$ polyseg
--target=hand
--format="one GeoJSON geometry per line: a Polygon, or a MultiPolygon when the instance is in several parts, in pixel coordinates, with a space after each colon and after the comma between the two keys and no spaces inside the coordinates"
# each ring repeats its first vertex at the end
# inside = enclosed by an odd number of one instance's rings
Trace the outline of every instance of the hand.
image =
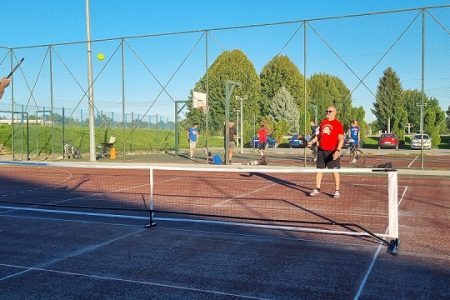
{"type": "Polygon", "coordinates": [[[10,79],[6,78],[2,78],[1,81],[0,80],[2,86],[5,87],[9,86],[10,84],[10,79]]]}
{"type": "Polygon", "coordinates": [[[340,151],[335,151],[333,154],[333,160],[335,160],[339,158],[340,156],[340,151]]]}

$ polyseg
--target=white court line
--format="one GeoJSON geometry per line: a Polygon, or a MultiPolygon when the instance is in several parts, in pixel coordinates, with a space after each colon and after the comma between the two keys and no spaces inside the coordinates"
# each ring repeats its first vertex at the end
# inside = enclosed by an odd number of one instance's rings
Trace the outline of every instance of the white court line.
{"type": "MultiPolygon", "coordinates": [[[[153,220],[160,221],[190,223],[200,223],[217,225],[236,226],[252,228],[261,228],[271,230],[276,230],[300,232],[317,232],[317,231],[302,230],[302,228],[288,226],[256,224],[232,222],[205,220],[186,219],[180,218],[172,218],[154,217],[153,220]]],[[[148,221],[149,217],[111,214],[65,211],[63,211],[29,208],[24,208],[23,210],[43,213],[64,214],[80,216],[84,216],[105,217],[122,219],[139,220],[148,221]]],[[[100,224],[116,226],[121,226],[134,227],[137,225],[130,225],[125,223],[76,220],[74,219],[67,219],[48,217],[23,216],[21,215],[7,215],[6,217],[12,218],[45,220],[50,221],[73,222],[85,224],[100,224]]],[[[285,240],[302,241],[324,244],[341,245],[340,243],[333,241],[323,241],[315,239],[297,238],[291,238],[278,236],[273,238],[285,240]]],[[[268,237],[264,235],[220,232],[221,234],[228,235],[249,237],[268,238],[268,237]]],[[[207,232],[209,231],[175,228],[162,226],[160,228],[190,232],[207,232]]],[[[371,246],[367,246],[359,244],[345,242],[345,245],[357,246],[366,248],[371,246]]],[[[354,236],[365,236],[365,233],[355,233],[354,236]]],[[[329,234],[340,234],[341,232],[330,231],[329,234]]],[[[324,231],[318,231],[321,233],[324,231]]]]}
{"type": "MultiPolygon", "coordinates": [[[[46,189],[47,188],[60,185],[65,182],[71,179],[72,177],[72,173],[55,168],[49,168],[50,170],[57,171],[61,172],[66,174],[67,176],[66,178],[59,182],[52,183],[42,187],[38,187],[31,189],[26,190],[26,192],[32,192],[36,190],[46,189]]],[[[3,197],[6,196],[18,194],[16,192],[12,192],[12,193],[2,195],[3,197]]],[[[19,192],[22,193],[24,193],[24,191],[19,192]]]]}
{"type": "MultiPolygon", "coordinates": [[[[43,204],[45,205],[58,204],[73,200],[78,200],[87,198],[103,194],[108,192],[99,192],[101,193],[96,193],[84,196],[77,197],[65,199],[64,200],[49,202],[43,204]]],[[[145,185],[135,186],[129,187],[112,191],[113,192],[119,192],[125,190],[148,185],[149,184],[143,184],[145,185]]],[[[15,210],[17,209],[14,209],[10,211],[6,211],[6,212],[10,212],[15,210]]],[[[5,212],[1,212],[0,214],[3,213],[5,212]]],[[[40,204],[35,204],[38,205],[40,204]]],[[[33,206],[35,206],[34,204],[33,206]]]]}
{"type": "MultiPolygon", "coordinates": [[[[364,288],[370,274],[378,257],[383,244],[382,245],[381,241],[373,257],[370,265],[369,266],[368,270],[367,270],[358,290],[354,298],[354,300],[358,300],[364,288]]],[[[399,207],[401,202],[403,199],[405,195],[408,188],[408,186],[406,186],[403,192],[400,200],[398,203],[397,207],[399,207]]],[[[387,227],[385,234],[387,234],[388,230],[388,228],[387,227]]]]}
{"type": "Polygon", "coordinates": [[[419,155],[417,155],[414,159],[407,167],[408,168],[410,168],[413,163],[419,158],[419,155]]]}
{"type": "MultiPolygon", "coordinates": [[[[67,176],[65,179],[60,182],[55,183],[51,184],[41,187],[37,187],[33,189],[29,189],[25,192],[33,192],[36,190],[45,189],[53,186],[57,186],[71,179],[72,177],[72,173],[64,171],[61,172],[68,174],[68,178],[67,176]]],[[[0,212],[0,215],[11,212],[15,211],[17,209],[11,209],[11,210],[0,212]]],[[[15,195],[16,194],[14,191],[13,193],[5,194],[0,195],[3,197],[7,197],[11,195],[15,195]]],[[[61,171],[58,169],[54,168],[50,168],[50,170],[56,170],[61,171]]],[[[24,193],[23,191],[20,193],[24,193]]]]}
{"type": "MultiPolygon", "coordinates": [[[[78,200],[96,196],[104,194],[111,193],[119,192],[131,189],[147,186],[150,184],[148,183],[145,184],[127,187],[111,191],[107,191],[95,193],[89,195],[71,198],[66,199],[54,202],[49,202],[45,204],[58,204],[73,200],[78,200]]],[[[179,179],[179,177],[175,178],[171,178],[157,183],[167,182],[179,179]]]]}
{"type": "Polygon", "coordinates": [[[0,215],[4,215],[4,214],[16,211],[16,209],[12,209],[8,210],[2,211],[1,210],[0,215]]]}
{"type": "Polygon", "coordinates": [[[140,230],[125,234],[105,242],[100,243],[88,246],[72,252],[68,254],[51,260],[46,262],[40,263],[32,267],[28,267],[24,270],[16,273],[11,274],[0,279],[2,281],[9,279],[28,272],[32,270],[41,269],[70,258],[78,256],[97,249],[106,245],[108,245],[116,241],[141,232],[147,229],[140,229],[140,230]]]}
{"type": "Polygon", "coordinates": [[[89,216],[104,217],[117,218],[130,219],[147,220],[150,218],[148,217],[143,217],[127,215],[111,214],[100,213],[78,212],[77,211],[61,210],[43,209],[31,207],[20,207],[6,206],[0,205],[0,208],[6,209],[10,209],[14,211],[27,211],[45,213],[50,213],[66,215],[89,216]]]}
{"type": "MultiPolygon", "coordinates": [[[[73,200],[76,200],[83,199],[104,194],[109,193],[111,193],[123,191],[130,189],[146,186],[150,184],[148,183],[140,185],[127,187],[111,191],[107,191],[95,193],[89,195],[78,197],[70,198],[54,202],[49,202],[45,204],[57,204],[73,200]]],[[[171,179],[165,181],[175,180],[173,178],[171,179]]]]}
{"type": "MultiPolygon", "coordinates": [[[[374,187],[380,187],[381,185],[382,184],[369,184],[361,183],[363,184],[354,183],[350,185],[353,186],[359,186],[374,187]]],[[[387,186],[387,184],[382,185],[384,186],[387,186]]]]}
{"type": "MultiPolygon", "coordinates": [[[[226,221],[206,220],[197,219],[177,218],[153,217],[153,220],[157,221],[178,222],[202,224],[224,225],[229,226],[237,226],[249,228],[259,228],[273,230],[282,230],[298,232],[322,233],[333,234],[343,234],[342,231],[327,230],[319,229],[300,227],[285,225],[276,225],[256,224],[241,222],[226,221]]],[[[0,208],[9,209],[14,209],[14,211],[27,211],[68,215],[103,217],[123,219],[143,220],[148,222],[149,217],[102,213],[95,213],[59,210],[44,209],[23,207],[18,208],[7,206],[0,206],[0,208]]],[[[344,234],[351,236],[369,236],[366,232],[347,232],[344,234]]],[[[385,237],[387,234],[375,233],[380,237],[385,237]]]]}
{"type": "Polygon", "coordinates": [[[145,186],[150,185],[148,184],[149,183],[135,186],[127,187],[111,191],[107,191],[95,193],[84,196],[69,198],[62,200],[54,202],[49,202],[45,204],[57,204],[73,200],[78,200],[96,196],[108,193],[112,193],[119,192],[127,190],[145,186]]]}
{"type": "Polygon", "coordinates": [[[40,217],[34,216],[14,215],[5,215],[4,218],[21,219],[34,220],[38,220],[53,221],[70,223],[89,224],[96,224],[126,227],[136,227],[136,225],[135,224],[131,224],[114,222],[92,221],[83,220],[79,219],[68,219],[53,217],[40,217]]]}
{"type": "Polygon", "coordinates": [[[228,296],[241,298],[248,299],[267,299],[265,298],[229,293],[218,291],[201,289],[184,286],[165,284],[155,282],[126,279],[119,278],[107,276],[94,275],[75,272],[63,271],[42,268],[30,267],[15,265],[4,264],[0,263],[1,266],[17,268],[28,268],[27,271],[30,270],[48,272],[63,275],[75,276],[79,276],[99,280],[105,280],[123,282],[128,283],[148,285],[161,287],[174,289],[198,292],[216,295],[224,296],[228,296]]]}
{"type": "Polygon", "coordinates": [[[230,201],[246,196],[254,193],[268,188],[276,184],[277,183],[273,183],[269,185],[261,188],[259,189],[254,190],[250,192],[239,195],[222,201],[215,204],[210,207],[219,207],[223,205],[227,202],[230,201]]]}

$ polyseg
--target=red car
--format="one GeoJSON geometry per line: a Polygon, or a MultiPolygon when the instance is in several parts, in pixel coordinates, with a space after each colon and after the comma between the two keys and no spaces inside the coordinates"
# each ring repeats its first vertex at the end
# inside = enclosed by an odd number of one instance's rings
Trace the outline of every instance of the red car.
{"type": "Polygon", "coordinates": [[[399,147],[399,140],[395,134],[391,133],[386,133],[381,135],[378,144],[378,149],[387,148],[395,148],[397,151],[399,147]]]}

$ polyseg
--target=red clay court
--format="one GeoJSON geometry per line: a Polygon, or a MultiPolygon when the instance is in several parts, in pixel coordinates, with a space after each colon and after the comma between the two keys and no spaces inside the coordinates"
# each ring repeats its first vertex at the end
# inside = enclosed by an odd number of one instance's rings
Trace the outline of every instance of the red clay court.
{"type": "Polygon", "coordinates": [[[386,175],[342,174],[342,197],[337,200],[331,198],[332,187],[329,173],[324,175],[323,194],[316,198],[306,196],[315,182],[313,173],[289,174],[248,172],[207,172],[155,171],[152,183],[147,170],[97,169],[34,166],[30,168],[2,165],[0,169],[1,183],[0,207],[1,219],[0,289],[5,298],[77,298],[87,295],[117,298],[183,298],[196,299],[225,298],[282,299],[315,298],[423,298],[444,299],[450,297],[450,290],[447,283],[450,277],[450,203],[448,198],[450,177],[400,175],[398,182],[399,226],[400,249],[397,256],[388,254],[386,245],[371,236],[361,235],[361,228],[383,233],[387,226],[387,186],[386,175]],[[156,211],[153,217],[158,226],[144,229],[149,219],[148,208],[151,204],[156,211]],[[154,187],[153,200],[150,205],[150,184],[154,187]],[[360,227],[341,225],[357,223],[360,227]]]}

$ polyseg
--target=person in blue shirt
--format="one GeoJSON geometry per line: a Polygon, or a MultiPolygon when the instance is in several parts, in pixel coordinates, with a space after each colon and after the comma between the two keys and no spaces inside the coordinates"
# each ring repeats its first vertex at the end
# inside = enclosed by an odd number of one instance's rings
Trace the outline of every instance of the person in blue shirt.
{"type": "Polygon", "coordinates": [[[216,165],[222,165],[223,163],[223,161],[220,155],[218,154],[213,155],[212,152],[208,152],[208,163],[210,163],[216,165]]]}
{"type": "Polygon", "coordinates": [[[348,131],[350,137],[353,141],[353,145],[357,148],[359,147],[360,139],[360,128],[358,125],[358,124],[357,120],[353,120],[349,129],[349,133],[348,131]]]}
{"type": "Polygon", "coordinates": [[[190,152],[190,158],[191,160],[194,159],[194,153],[198,139],[198,132],[197,125],[195,122],[192,127],[188,129],[188,136],[190,152]]]}

